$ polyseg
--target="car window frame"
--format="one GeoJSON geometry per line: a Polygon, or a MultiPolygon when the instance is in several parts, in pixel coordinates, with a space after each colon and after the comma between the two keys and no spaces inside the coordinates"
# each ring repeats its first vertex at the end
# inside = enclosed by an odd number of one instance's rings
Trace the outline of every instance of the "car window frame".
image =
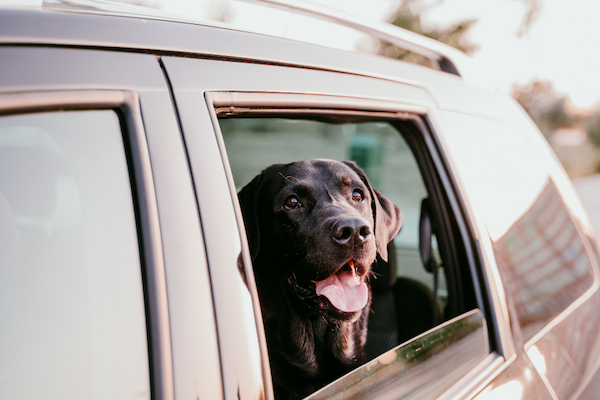
{"type": "MultiPolygon", "coordinates": [[[[219,147],[228,181],[240,232],[245,272],[255,305],[255,317],[261,333],[261,348],[266,349],[257,292],[252,271],[250,254],[240,208],[225,145],[218,121],[219,116],[233,113],[283,117],[287,115],[316,115],[320,113],[329,115],[373,117],[394,121],[404,120],[415,125],[417,131],[423,137],[421,149],[412,149],[420,152],[419,156],[428,160],[426,166],[418,162],[425,179],[433,179],[432,174],[439,174],[438,183],[434,183],[435,191],[445,190],[450,210],[454,215],[465,249],[471,272],[478,305],[486,320],[491,353],[475,367],[473,371],[457,381],[446,393],[467,392],[471,393],[484,381],[488,381],[501,370],[501,366],[506,359],[498,350],[503,348],[496,333],[498,320],[494,315],[482,287],[488,289],[486,277],[480,272],[482,263],[481,253],[474,238],[474,228],[467,222],[464,201],[457,192],[457,186],[443,152],[443,148],[435,132],[430,112],[427,107],[390,101],[343,96],[321,95],[302,93],[294,93],[243,91],[206,91],[204,95],[219,147]]],[[[267,373],[264,378],[266,387],[271,387],[268,357],[262,357],[267,373]]]]}
{"type": "Polygon", "coordinates": [[[48,91],[31,91],[12,93],[0,93],[0,116],[57,111],[110,110],[116,112],[120,122],[128,168],[128,173],[132,191],[132,202],[135,216],[141,268],[144,297],[151,397],[162,400],[172,399],[173,387],[173,373],[166,283],[156,195],[144,125],[142,119],[138,93],[127,90],[50,90],[48,91]]]}

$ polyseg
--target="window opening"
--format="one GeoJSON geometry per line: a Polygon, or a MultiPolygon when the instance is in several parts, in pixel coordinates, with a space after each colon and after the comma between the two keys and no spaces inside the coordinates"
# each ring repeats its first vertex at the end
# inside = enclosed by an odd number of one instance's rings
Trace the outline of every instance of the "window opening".
{"type": "MultiPolygon", "coordinates": [[[[260,109],[258,115],[236,115],[218,119],[236,188],[238,192],[270,165],[316,159],[353,160],[364,172],[373,188],[399,207],[402,212],[402,230],[387,246],[388,259],[386,263],[380,255],[372,266],[373,273],[369,282],[372,294],[365,347],[366,360],[371,360],[441,323],[477,307],[468,266],[461,238],[441,238],[458,234],[450,208],[442,193],[424,143],[418,139],[420,131],[409,122],[381,118],[376,120],[372,117],[336,114],[329,116],[323,111],[313,116],[308,109],[295,118],[292,110],[270,116],[267,109],[260,109]],[[432,229],[427,237],[429,249],[429,270],[424,266],[421,249],[424,245],[419,238],[419,227],[422,222],[422,204],[426,198],[431,205],[430,220],[432,229]],[[448,249],[453,245],[460,249],[448,249]]],[[[271,352],[272,342],[283,340],[281,335],[268,326],[270,307],[262,307],[277,395],[277,380],[287,373],[278,371],[272,365],[278,363],[271,352]]],[[[261,294],[261,277],[256,278],[261,303],[276,300],[261,294]]],[[[310,390],[314,390],[328,382],[321,382],[310,390]]],[[[252,252],[252,234],[248,233],[252,252]]],[[[244,215],[249,210],[242,205],[244,215]]]]}

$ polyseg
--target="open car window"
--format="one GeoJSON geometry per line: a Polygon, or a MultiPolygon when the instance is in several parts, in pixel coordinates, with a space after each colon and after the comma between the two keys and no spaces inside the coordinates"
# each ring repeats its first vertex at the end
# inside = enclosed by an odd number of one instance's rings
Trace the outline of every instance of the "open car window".
{"type": "MultiPolygon", "coordinates": [[[[321,110],[312,115],[305,108],[295,114],[292,108],[283,115],[275,111],[271,114],[263,107],[258,115],[250,110],[234,113],[217,111],[219,124],[236,190],[240,191],[265,169],[274,164],[286,164],[303,160],[326,159],[355,162],[365,173],[373,189],[398,206],[402,213],[402,229],[387,246],[388,259],[377,258],[368,281],[372,296],[368,318],[364,364],[323,389],[318,384],[314,398],[330,398],[335,391],[337,398],[369,394],[376,387],[386,392],[411,394],[420,398],[435,397],[447,389],[490,353],[486,321],[476,301],[477,297],[463,243],[452,212],[419,130],[409,119],[397,119],[368,114],[342,115],[331,110],[331,116],[321,110]],[[433,388],[430,381],[435,375],[439,383],[433,388]],[[447,354],[462,354],[451,362],[447,354]],[[402,377],[412,379],[409,386],[402,377]]],[[[267,323],[266,332],[268,346],[278,334],[267,323]]],[[[282,372],[274,370],[274,355],[269,347],[273,375],[276,383],[282,372]]],[[[258,292],[263,304],[268,298],[261,295],[261,281],[257,279],[258,292]]],[[[263,319],[270,319],[263,306],[263,319]]]]}

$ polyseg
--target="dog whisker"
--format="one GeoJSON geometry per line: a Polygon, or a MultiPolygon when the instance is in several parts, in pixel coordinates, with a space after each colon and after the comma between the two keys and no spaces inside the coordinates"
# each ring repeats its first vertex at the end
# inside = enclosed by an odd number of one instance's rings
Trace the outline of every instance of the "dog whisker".
{"type": "Polygon", "coordinates": [[[371,269],[369,272],[368,276],[365,278],[369,281],[372,279],[370,278],[377,279],[378,279],[379,276],[381,276],[383,275],[376,272],[371,269]]]}
{"type": "Polygon", "coordinates": [[[286,176],[284,175],[280,172],[278,172],[279,175],[284,178],[285,181],[298,182],[298,179],[292,176],[286,176]]]}

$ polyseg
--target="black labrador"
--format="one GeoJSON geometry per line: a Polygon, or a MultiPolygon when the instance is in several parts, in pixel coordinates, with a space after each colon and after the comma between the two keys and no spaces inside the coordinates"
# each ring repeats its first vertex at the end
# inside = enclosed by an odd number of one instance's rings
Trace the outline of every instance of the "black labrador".
{"type": "Polygon", "coordinates": [[[399,208],[372,188],[365,174],[355,163],[318,159],[268,167],[238,193],[248,238],[265,327],[276,399],[303,397],[337,378],[365,361],[364,348],[371,297],[368,279],[377,254],[387,262],[387,245],[400,230],[402,217],[399,208]]]}

